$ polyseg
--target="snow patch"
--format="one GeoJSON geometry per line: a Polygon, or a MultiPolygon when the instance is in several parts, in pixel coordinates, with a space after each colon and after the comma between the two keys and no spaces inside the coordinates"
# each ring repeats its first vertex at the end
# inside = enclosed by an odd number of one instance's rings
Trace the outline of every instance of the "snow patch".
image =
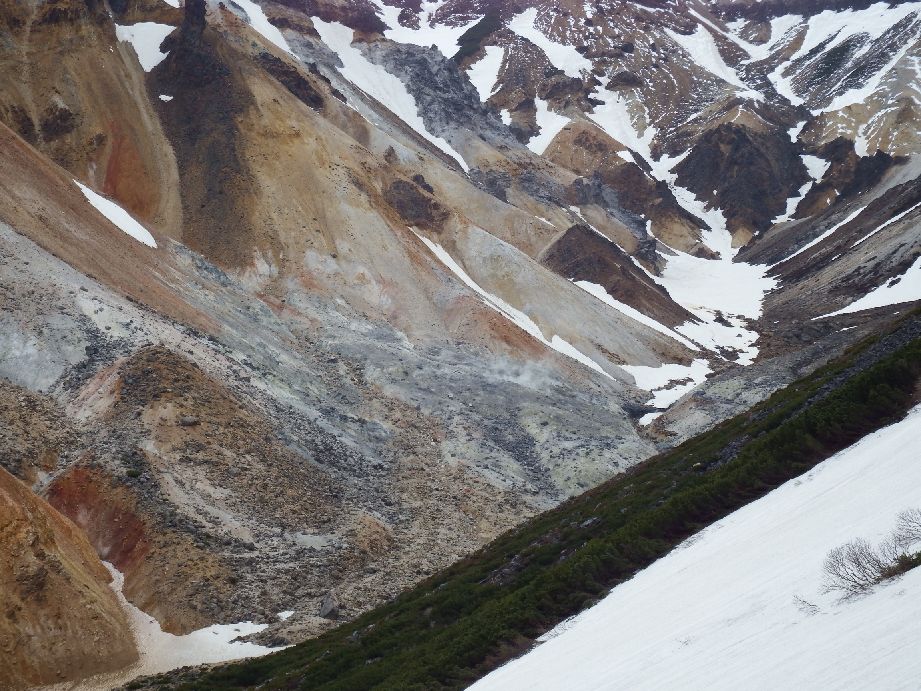
{"type": "Polygon", "coordinates": [[[157,247],[156,241],[149,231],[120,206],[114,202],[98,194],[74,179],[74,182],[89,202],[106,218],[118,228],[141,243],[153,248],[157,247]]]}
{"type": "Polygon", "coordinates": [[[510,30],[528,40],[543,51],[553,66],[562,71],[571,78],[580,78],[582,70],[590,72],[593,68],[592,63],[576,50],[574,46],[565,45],[552,40],[540,31],[535,24],[538,13],[537,8],[531,8],[512,18],[508,25],[510,30]]]}
{"type": "Polygon", "coordinates": [[[235,639],[262,631],[269,625],[246,622],[234,624],[216,624],[179,636],[164,632],[157,621],[128,601],[122,592],[124,581],[124,575],[108,562],[103,562],[113,577],[111,586],[128,618],[140,656],[138,661],[126,669],[113,674],[98,675],[79,684],[78,688],[115,688],[127,683],[137,677],[163,673],[180,667],[223,662],[264,655],[282,649],[268,647],[235,639]]]}
{"type": "Polygon", "coordinates": [[[654,396],[648,403],[658,408],[666,408],[703,382],[711,371],[709,364],[706,359],[695,359],[691,365],[665,364],[656,367],[623,365],[619,366],[633,377],[638,388],[651,392],[654,396]]]}
{"type": "MultiPolygon", "coordinates": [[[[811,179],[804,184],[799,190],[796,196],[788,198],[785,212],[781,215],[772,220],[773,224],[784,222],[790,219],[795,211],[800,201],[803,199],[814,184],[821,181],[830,166],[830,162],[818,157],[810,155],[802,155],[801,158],[811,179]]],[[[791,131],[791,138],[796,141],[791,131]]]]}
{"type": "Polygon", "coordinates": [[[888,220],[872,231],[855,242],[851,247],[855,247],[887,227],[897,222],[919,207],[921,207],[921,201],[903,212],[900,213],[888,220]]]}
{"type": "Polygon", "coordinates": [[[846,307],[831,313],[814,318],[813,320],[858,312],[870,309],[921,300],[921,256],[919,256],[904,274],[890,279],[884,284],[846,307]]]}
{"type": "Polygon", "coordinates": [[[232,0],[232,2],[241,8],[246,14],[251,27],[268,41],[283,51],[295,57],[296,57],[286,40],[279,29],[270,23],[261,6],[252,0],[232,0]]]}
{"type": "Polygon", "coordinates": [[[547,102],[535,96],[536,114],[536,121],[541,132],[530,139],[527,145],[529,149],[538,154],[542,155],[553,139],[570,121],[570,119],[549,110],[547,102]]]}
{"type": "Polygon", "coordinates": [[[497,46],[487,46],[483,57],[468,68],[467,74],[471,82],[477,90],[480,96],[480,100],[485,103],[494,92],[495,87],[505,54],[504,48],[497,46]]]}
{"type": "Polygon", "coordinates": [[[847,224],[859,216],[866,207],[861,207],[846,217],[846,218],[825,231],[817,237],[784,259],[774,264],[771,268],[787,261],[795,257],[823,241],[830,236],[840,228],[847,224]]]}
{"type": "Polygon", "coordinates": [[[690,321],[674,329],[705,348],[724,354],[730,351],[735,352],[737,364],[752,364],[759,351],[754,345],[760,335],[747,327],[747,321],[761,317],[764,295],[778,285],[774,278],[767,276],[768,266],[734,262],[730,259],[711,260],[698,258],[676,250],[674,256],[666,256],[667,262],[661,276],[653,276],[654,280],[665,288],[673,300],[696,316],[700,321],[690,321]]]}
{"type": "Polygon", "coordinates": [[[763,96],[758,92],[752,89],[740,78],[736,71],[727,65],[720,54],[713,36],[704,26],[698,25],[693,34],[685,35],[666,29],[667,35],[688,54],[693,62],[702,67],[715,76],[740,90],[740,96],[756,100],[763,100],[763,96]]]}
{"type": "Polygon", "coordinates": [[[434,15],[445,2],[423,2],[421,12],[417,15],[419,22],[419,29],[402,26],[397,20],[403,8],[386,5],[382,0],[371,0],[383,17],[383,21],[390,27],[384,31],[385,38],[401,43],[415,45],[427,48],[433,45],[445,58],[451,58],[459,49],[458,38],[479,21],[479,17],[463,25],[455,26],[434,23],[434,15]]]}
{"type": "Polygon", "coordinates": [[[160,52],[160,46],[165,38],[174,31],[176,27],[152,22],[141,22],[133,25],[115,25],[116,31],[116,36],[119,41],[129,43],[133,48],[144,71],[149,72],[167,57],[167,53],[160,52]]]}

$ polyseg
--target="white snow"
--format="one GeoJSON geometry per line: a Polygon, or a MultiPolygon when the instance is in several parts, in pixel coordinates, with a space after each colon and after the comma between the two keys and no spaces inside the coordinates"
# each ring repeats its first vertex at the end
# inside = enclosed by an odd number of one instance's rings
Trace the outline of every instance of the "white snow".
{"type": "MultiPolygon", "coordinates": [[[[794,62],[804,56],[827,40],[832,39],[824,49],[826,53],[857,34],[866,34],[866,43],[851,60],[855,59],[869,49],[871,42],[882,36],[887,30],[912,13],[921,10],[921,2],[910,2],[890,7],[888,3],[879,2],[860,10],[827,10],[808,18],[802,42],[797,50],[768,76],[778,92],[797,106],[805,102],[793,90],[793,78],[796,72],[790,68],[794,62]]],[[[860,101],[877,87],[881,78],[887,73],[896,62],[891,62],[878,71],[860,88],[841,95],[827,107],[817,111],[835,110],[860,101]]],[[[899,60],[912,42],[907,40],[904,48],[896,53],[899,60]]]]}
{"type": "Polygon", "coordinates": [[[692,350],[699,350],[698,345],[690,341],[671,329],[636,309],[611,297],[602,285],[583,280],[578,280],[573,283],[601,301],[619,312],[644,325],[681,343],[692,350]]]}
{"type": "Polygon", "coordinates": [[[603,105],[596,106],[593,113],[589,113],[588,117],[593,121],[608,135],[627,148],[636,151],[652,164],[651,147],[652,141],[656,133],[655,128],[648,124],[648,116],[643,124],[643,134],[639,134],[629,107],[628,97],[620,91],[612,91],[605,89],[609,78],[603,77],[600,84],[591,95],[593,99],[603,101],[603,105]]]}
{"type": "Polygon", "coordinates": [[[855,247],[887,227],[897,222],[919,207],[921,207],[921,201],[908,209],[898,214],[882,224],[872,231],[855,242],[851,247],[855,247]]]}
{"type": "Polygon", "coordinates": [[[163,40],[177,27],[151,22],[142,22],[132,25],[115,25],[116,31],[116,36],[119,41],[130,43],[136,54],[143,71],[149,72],[167,57],[167,53],[160,52],[159,48],[163,40]]]}
{"type": "Polygon", "coordinates": [[[738,364],[751,364],[759,350],[753,345],[759,335],[746,327],[745,319],[757,319],[761,314],[761,307],[765,294],[776,286],[776,280],[766,275],[769,267],[731,261],[738,250],[734,249],[723,212],[717,208],[710,208],[690,191],[676,184],[676,175],[671,171],[684,157],[652,159],[651,145],[656,133],[655,128],[648,124],[648,112],[642,119],[631,114],[627,95],[606,90],[606,80],[591,95],[605,103],[588,116],[614,139],[643,156],[649,163],[656,178],[667,183],[679,204],[690,213],[706,222],[710,229],[701,231],[702,241],[720,257],[712,260],[698,258],[676,250],[665,256],[666,266],[661,276],[651,276],[654,280],[667,289],[673,300],[693,313],[701,322],[689,322],[674,329],[705,348],[721,352],[728,349],[738,352],[738,364]],[[719,312],[731,327],[716,321],[719,312]]]}
{"type": "Polygon", "coordinates": [[[666,256],[667,262],[662,274],[653,278],[668,291],[672,299],[697,317],[699,322],[688,321],[674,329],[707,349],[718,351],[728,349],[736,352],[738,364],[750,364],[759,353],[754,344],[758,338],[758,333],[748,329],[745,320],[760,318],[764,295],[776,286],[776,280],[767,275],[768,266],[734,262],[729,259],[707,260],[676,251],[675,256],[666,256]],[[729,325],[716,321],[720,314],[729,325]]]}
{"type": "Polygon", "coordinates": [[[801,158],[812,180],[820,183],[831,164],[831,162],[816,156],[808,155],[803,155],[801,158]]]}
{"type": "Polygon", "coordinates": [[[787,205],[784,212],[780,215],[772,219],[772,224],[777,224],[788,221],[796,210],[797,206],[814,184],[814,181],[809,180],[799,189],[796,195],[792,196],[787,199],[787,205]]]}
{"type": "Polygon", "coordinates": [[[547,102],[535,96],[536,112],[536,122],[541,131],[529,140],[527,147],[538,154],[543,154],[555,136],[570,122],[569,118],[549,110],[547,102]]]}
{"type": "Polygon", "coordinates": [[[802,22],[802,17],[795,15],[786,15],[770,20],[771,33],[767,41],[762,44],[753,44],[742,38],[739,33],[747,22],[739,20],[727,24],[728,32],[722,30],[695,10],[691,9],[688,12],[705,25],[734,43],[741,48],[749,55],[749,59],[742,63],[758,62],[770,56],[787,33],[802,22]]]}
{"type": "Polygon", "coordinates": [[[472,279],[441,245],[413,231],[416,235],[437,258],[469,288],[482,298],[484,303],[543,344],[584,365],[610,379],[614,379],[593,360],[555,333],[550,340],[545,337],[541,329],[528,315],[509,304],[501,298],[488,292],[472,279]]]}
{"type": "Polygon", "coordinates": [[[761,101],[764,97],[758,92],[750,88],[739,76],[736,71],[727,65],[720,54],[712,34],[703,25],[698,25],[693,34],[685,35],[666,29],[666,34],[691,57],[692,61],[712,74],[738,89],[741,96],[761,101]]]}
{"type": "Polygon", "coordinates": [[[179,0],[163,0],[164,2],[170,6],[175,8],[179,8],[180,4],[179,0]]]}
{"type": "Polygon", "coordinates": [[[399,24],[398,18],[401,11],[401,7],[392,7],[379,0],[371,0],[383,17],[383,21],[390,27],[384,31],[385,38],[401,43],[426,47],[435,46],[444,57],[451,58],[459,49],[458,38],[480,20],[474,19],[466,24],[458,26],[434,23],[435,12],[445,4],[444,0],[422,3],[422,11],[417,15],[419,20],[419,29],[405,27],[399,24]]]}
{"type": "Polygon", "coordinates": [[[917,462],[917,441],[921,433],[921,409],[915,408],[906,419],[872,435],[716,523],[615,589],[601,602],[541,638],[546,641],[521,658],[503,666],[471,687],[474,691],[644,689],[705,689],[712,691],[747,689],[917,689],[921,675],[921,567],[855,600],[840,601],[836,595],[823,593],[823,560],[830,549],[858,537],[876,542],[889,532],[899,511],[921,505],[921,463],[917,462]]]}
{"type": "Polygon", "coordinates": [[[286,40],[279,29],[270,23],[261,6],[252,0],[232,0],[232,2],[242,8],[247,16],[251,27],[268,41],[290,55],[295,56],[286,40]]]}
{"type": "Polygon", "coordinates": [[[502,109],[500,112],[500,116],[503,122],[506,126],[510,126],[512,124],[512,120],[510,112],[506,109],[502,109]]]}
{"type": "Polygon", "coordinates": [[[659,408],[666,408],[703,382],[711,371],[708,362],[704,359],[695,359],[691,365],[669,364],[664,364],[657,367],[623,365],[619,366],[633,377],[638,388],[651,392],[654,396],[648,403],[659,408]]]}
{"type": "Polygon", "coordinates": [[[493,93],[503,61],[505,52],[504,48],[497,46],[486,46],[484,56],[468,68],[467,74],[471,82],[478,91],[481,101],[485,102],[493,93]]]}
{"type": "Polygon", "coordinates": [[[173,100],[174,96],[164,94],[160,94],[158,97],[160,101],[167,102],[173,100]]]}
{"type": "Polygon", "coordinates": [[[91,204],[106,218],[121,230],[140,242],[153,248],[157,247],[156,241],[149,231],[120,206],[114,202],[98,194],[74,179],[74,182],[91,204]]]}
{"type": "MultiPolygon", "coordinates": [[[[805,196],[815,183],[822,180],[830,165],[830,162],[818,157],[810,155],[802,155],[801,158],[811,179],[804,184],[799,190],[796,196],[788,198],[785,212],[781,215],[773,219],[772,223],[776,224],[789,220],[795,211],[799,203],[805,196]]],[[[798,135],[798,131],[795,135],[791,129],[790,137],[795,142],[798,135]]]]}
{"type": "Polygon", "coordinates": [[[157,621],[126,600],[122,592],[124,577],[116,568],[107,562],[103,562],[113,576],[111,585],[128,618],[140,656],[139,661],[130,667],[113,674],[99,675],[77,684],[76,689],[116,688],[137,677],[162,673],[185,666],[223,662],[264,655],[283,648],[271,648],[248,642],[234,642],[235,638],[263,631],[269,625],[246,622],[235,624],[217,624],[179,636],[164,632],[157,621]]]}
{"type": "Polygon", "coordinates": [[[921,300],[921,256],[919,256],[904,274],[890,279],[884,284],[844,308],[831,313],[815,318],[812,320],[858,312],[864,310],[921,300]]]}
{"type": "Polygon", "coordinates": [[[539,30],[535,24],[538,13],[537,8],[531,8],[512,18],[508,25],[510,30],[528,40],[543,51],[552,65],[570,77],[579,78],[583,70],[590,72],[593,68],[591,61],[586,58],[577,51],[574,46],[562,44],[552,40],[539,30]]]}
{"type": "Polygon", "coordinates": [[[295,612],[292,610],[285,610],[277,614],[278,620],[285,621],[291,617],[295,612]]]}
{"type": "MultiPolygon", "coordinates": [[[[833,111],[842,109],[851,105],[863,103],[876,91],[882,80],[889,72],[906,54],[914,41],[906,40],[900,50],[895,53],[885,65],[874,72],[872,76],[859,87],[844,92],[835,97],[822,111],[833,111]]],[[[863,156],[867,155],[865,142],[862,151],[857,151],[858,155],[863,156]]],[[[917,10],[921,5],[916,5],[917,10]]]]}
{"type": "Polygon", "coordinates": [[[809,120],[804,120],[788,130],[788,134],[790,138],[791,142],[795,143],[798,141],[799,137],[808,121],[809,120]]]}
{"type": "Polygon", "coordinates": [[[359,49],[352,45],[353,30],[337,22],[325,22],[314,16],[312,21],[323,42],[338,55],[344,66],[340,70],[341,74],[359,88],[383,104],[408,125],[435,146],[456,160],[466,171],[470,170],[463,158],[447,141],[430,133],[427,129],[421,116],[414,98],[399,79],[381,66],[370,62],[359,49]]]}
{"type": "Polygon", "coordinates": [[[823,241],[839,229],[859,216],[866,207],[861,207],[850,214],[846,218],[825,231],[817,237],[779,262],[771,266],[776,266],[793,258],[823,241]]]}

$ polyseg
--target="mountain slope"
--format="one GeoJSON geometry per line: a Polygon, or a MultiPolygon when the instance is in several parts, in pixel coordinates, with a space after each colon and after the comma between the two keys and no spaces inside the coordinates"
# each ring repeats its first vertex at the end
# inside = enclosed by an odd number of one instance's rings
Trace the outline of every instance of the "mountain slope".
{"type": "Polygon", "coordinates": [[[511,531],[483,550],[400,596],[393,602],[323,636],[272,656],[198,675],[175,674],[150,680],[150,686],[188,688],[286,688],[292,684],[314,688],[371,687],[462,687],[522,651],[556,623],[591,604],[611,586],[626,580],[700,529],[811,468],[870,431],[904,416],[915,400],[918,377],[918,312],[893,333],[853,351],[850,355],[742,415],[511,531]]]}
{"type": "Polygon", "coordinates": [[[921,665],[914,648],[918,632],[917,592],[921,585],[921,570],[915,569],[856,600],[842,600],[840,593],[823,592],[822,562],[831,549],[859,537],[878,543],[889,536],[899,512],[919,505],[919,469],[911,446],[921,427],[921,411],[916,407],[901,421],[876,432],[699,533],[610,594],[602,602],[544,635],[539,647],[474,684],[471,689],[658,688],[688,685],[732,689],[756,683],[770,687],[907,687],[917,680],[921,665]]]}
{"type": "Polygon", "coordinates": [[[41,457],[5,456],[2,463],[83,527],[95,548],[123,571],[125,596],[174,634],[244,619],[270,625],[259,640],[274,644],[304,640],[374,608],[522,522],[731,417],[835,358],[860,339],[883,331],[921,295],[916,96],[919,20],[917,3],[847,7],[839,3],[665,3],[322,0],[267,2],[29,0],[0,6],[0,376],[29,391],[31,411],[0,409],[4,449],[40,449],[41,457]],[[45,443],[22,421],[32,416],[62,432],[45,443]]]}

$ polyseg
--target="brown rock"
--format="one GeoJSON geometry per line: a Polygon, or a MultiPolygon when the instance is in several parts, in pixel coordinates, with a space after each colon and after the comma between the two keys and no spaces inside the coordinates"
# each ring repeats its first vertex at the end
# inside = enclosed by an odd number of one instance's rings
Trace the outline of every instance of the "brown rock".
{"type": "Polygon", "coordinates": [[[0,467],[0,551],[3,555],[3,566],[0,570],[0,660],[0,688],[9,689],[82,678],[119,669],[133,662],[138,657],[127,619],[108,583],[110,576],[80,529],[0,467]]]}

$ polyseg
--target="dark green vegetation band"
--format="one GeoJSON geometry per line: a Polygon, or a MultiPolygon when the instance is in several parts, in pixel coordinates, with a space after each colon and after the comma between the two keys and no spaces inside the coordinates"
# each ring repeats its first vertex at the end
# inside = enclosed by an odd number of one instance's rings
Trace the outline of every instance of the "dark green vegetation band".
{"type": "MultiPolygon", "coordinates": [[[[500,664],[529,649],[535,638],[560,621],[594,604],[613,587],[655,561],[695,532],[804,472],[861,437],[901,418],[913,403],[921,368],[921,340],[913,327],[912,340],[866,362],[881,339],[863,343],[838,360],[781,391],[756,407],[507,533],[477,553],[429,579],[393,601],[322,636],[276,654],[212,670],[200,676],[178,672],[132,685],[212,689],[249,687],[292,689],[428,689],[464,687],[500,664]]],[[[917,312],[908,321],[918,323],[917,312]]]]}

